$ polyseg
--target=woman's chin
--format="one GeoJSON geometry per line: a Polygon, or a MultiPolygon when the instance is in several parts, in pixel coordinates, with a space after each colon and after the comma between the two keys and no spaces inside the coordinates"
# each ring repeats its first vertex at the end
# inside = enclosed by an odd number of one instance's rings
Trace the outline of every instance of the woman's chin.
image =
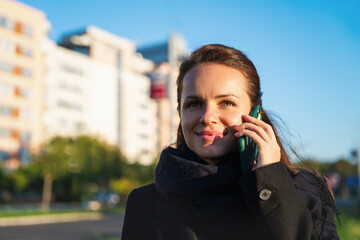
{"type": "Polygon", "coordinates": [[[195,149],[193,150],[200,158],[205,160],[206,159],[219,159],[223,157],[223,156],[227,154],[224,150],[223,148],[220,148],[212,146],[206,146],[208,147],[203,147],[199,149],[195,149]]]}

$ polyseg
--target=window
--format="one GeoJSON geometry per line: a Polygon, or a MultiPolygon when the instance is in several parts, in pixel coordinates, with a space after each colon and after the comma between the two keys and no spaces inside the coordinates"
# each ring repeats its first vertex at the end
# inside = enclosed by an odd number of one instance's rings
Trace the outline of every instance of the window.
{"type": "Polygon", "coordinates": [[[147,123],[149,122],[145,119],[139,119],[139,123],[145,125],[149,124],[147,123]]]}
{"type": "Polygon", "coordinates": [[[119,50],[118,50],[116,58],[116,63],[118,71],[120,68],[121,70],[122,64],[122,52],[119,50]]]}
{"type": "Polygon", "coordinates": [[[10,107],[6,106],[0,105],[0,115],[7,116],[11,116],[12,114],[12,109],[10,107]]]}
{"type": "Polygon", "coordinates": [[[61,100],[59,102],[58,100],[57,106],[60,107],[69,109],[78,111],[82,111],[82,106],[79,104],[77,104],[61,100]]]}
{"type": "Polygon", "coordinates": [[[150,154],[149,150],[145,149],[142,149],[141,151],[141,155],[149,155],[150,154]]]}
{"type": "Polygon", "coordinates": [[[0,71],[8,72],[12,72],[12,65],[8,63],[2,62],[0,62],[0,71]]]}
{"type": "Polygon", "coordinates": [[[4,128],[0,127],[0,137],[10,137],[11,133],[10,129],[6,128],[4,128]]]}
{"type": "Polygon", "coordinates": [[[29,57],[33,57],[33,53],[31,49],[29,48],[23,47],[20,45],[10,41],[2,39],[0,39],[0,52],[5,52],[5,53],[21,55],[29,57]]]}
{"type": "Polygon", "coordinates": [[[77,74],[75,75],[83,76],[83,71],[72,66],[66,65],[62,65],[61,68],[62,70],[72,74],[77,74]]]}
{"type": "Polygon", "coordinates": [[[19,117],[22,119],[30,119],[31,115],[30,110],[26,109],[20,109],[19,113],[19,117]]]}
{"type": "Polygon", "coordinates": [[[23,32],[26,36],[31,37],[32,37],[32,31],[33,31],[31,26],[30,26],[26,24],[24,25],[23,26],[23,32]]]}
{"type": "Polygon", "coordinates": [[[12,95],[13,93],[13,89],[11,85],[3,83],[0,82],[0,96],[3,95],[12,95]]]}
{"type": "Polygon", "coordinates": [[[22,51],[21,51],[23,55],[27,56],[28,57],[32,57],[33,55],[32,50],[27,48],[22,48],[22,51]]]}
{"type": "Polygon", "coordinates": [[[14,28],[14,24],[13,20],[6,18],[5,17],[5,22],[4,27],[10,30],[13,30],[14,28]]]}
{"type": "Polygon", "coordinates": [[[73,84],[73,85],[69,83],[66,82],[66,81],[62,81],[58,83],[57,87],[60,89],[73,92],[81,93],[82,91],[82,90],[81,86],[80,86],[73,84]]]}
{"type": "Polygon", "coordinates": [[[32,71],[29,69],[26,68],[22,69],[22,75],[26,77],[31,78],[32,76],[32,71]]]}
{"type": "Polygon", "coordinates": [[[148,109],[148,104],[144,103],[142,103],[139,105],[141,109],[146,110],[148,109]]]}
{"type": "Polygon", "coordinates": [[[10,30],[14,30],[13,29],[14,24],[12,20],[0,15],[0,27],[6,28],[10,30]]]}
{"type": "Polygon", "coordinates": [[[6,18],[0,15],[0,27],[5,27],[6,25],[6,18]]]}
{"type": "Polygon", "coordinates": [[[31,90],[23,88],[21,90],[21,96],[25,98],[30,98],[31,96],[31,90]]]}
{"type": "Polygon", "coordinates": [[[28,142],[30,141],[30,137],[31,135],[29,131],[21,131],[20,134],[20,138],[22,142],[28,142]]]}
{"type": "Polygon", "coordinates": [[[142,139],[146,140],[147,138],[148,140],[148,135],[144,134],[139,134],[138,136],[142,139]]]}
{"type": "Polygon", "coordinates": [[[79,132],[81,132],[85,130],[85,126],[84,123],[80,122],[77,122],[75,125],[75,129],[79,132]]]}
{"type": "Polygon", "coordinates": [[[10,53],[14,53],[15,51],[15,44],[13,42],[7,41],[5,44],[5,49],[4,47],[5,52],[10,53]]]}

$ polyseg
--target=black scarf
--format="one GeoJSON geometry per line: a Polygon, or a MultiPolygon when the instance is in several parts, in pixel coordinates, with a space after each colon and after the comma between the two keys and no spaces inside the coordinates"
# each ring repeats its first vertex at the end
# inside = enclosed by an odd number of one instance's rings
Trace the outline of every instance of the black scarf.
{"type": "Polygon", "coordinates": [[[230,221],[236,221],[236,215],[240,208],[244,208],[241,205],[242,199],[238,185],[238,181],[241,176],[240,160],[237,152],[231,155],[224,157],[218,164],[210,165],[202,160],[186,146],[180,150],[169,147],[162,151],[155,173],[155,184],[158,191],[165,200],[186,206],[195,221],[199,221],[204,223],[209,222],[223,224],[230,221]]]}

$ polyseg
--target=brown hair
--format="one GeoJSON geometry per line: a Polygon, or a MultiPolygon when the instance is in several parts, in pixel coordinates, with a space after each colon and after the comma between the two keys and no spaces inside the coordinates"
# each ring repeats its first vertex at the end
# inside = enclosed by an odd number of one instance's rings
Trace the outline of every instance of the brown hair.
{"type": "MultiPolygon", "coordinates": [[[[237,49],[219,44],[209,44],[202,47],[195,51],[186,59],[182,62],[177,80],[177,98],[179,115],[181,111],[181,96],[183,88],[183,80],[185,75],[196,65],[204,63],[215,63],[231,67],[240,71],[247,78],[247,92],[251,102],[251,109],[257,105],[261,105],[261,112],[263,120],[273,128],[276,138],[276,139],[281,151],[281,162],[285,165],[289,172],[295,174],[297,171],[297,167],[291,163],[277,132],[272,122],[263,108],[261,98],[262,94],[260,86],[260,79],[256,69],[252,61],[247,58],[247,56],[237,49]]],[[[180,123],[178,128],[176,144],[176,148],[181,148],[185,141],[180,123]]]]}

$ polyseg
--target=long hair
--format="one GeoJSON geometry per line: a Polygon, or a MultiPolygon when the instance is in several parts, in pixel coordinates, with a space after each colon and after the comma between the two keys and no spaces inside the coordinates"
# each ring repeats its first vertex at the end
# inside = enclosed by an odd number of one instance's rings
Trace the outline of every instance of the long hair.
{"type": "MultiPolygon", "coordinates": [[[[198,64],[207,63],[215,63],[227,66],[239,70],[246,78],[246,90],[251,102],[251,108],[252,108],[260,104],[263,121],[268,124],[273,128],[281,153],[281,157],[280,161],[284,164],[290,173],[296,174],[298,170],[298,167],[291,163],[288,155],[284,148],[277,131],[271,120],[262,106],[262,100],[261,98],[262,94],[260,84],[260,79],[256,69],[252,61],[247,58],[247,56],[237,49],[219,44],[209,44],[202,47],[195,51],[186,59],[181,64],[177,81],[177,102],[179,115],[181,111],[181,96],[183,89],[183,81],[185,74],[198,64]]],[[[176,148],[181,148],[185,142],[184,136],[182,130],[181,123],[179,123],[177,134],[176,148]]]]}
{"type": "MultiPolygon", "coordinates": [[[[260,104],[263,121],[272,127],[278,144],[280,148],[281,155],[280,160],[287,169],[289,173],[294,175],[298,173],[299,171],[304,169],[292,163],[279,136],[277,129],[262,106],[262,95],[259,76],[255,67],[251,60],[248,59],[247,56],[237,49],[219,44],[208,44],[210,45],[205,45],[195,51],[186,59],[182,62],[177,80],[177,100],[179,116],[181,111],[181,97],[183,89],[183,81],[185,74],[198,64],[207,63],[215,63],[227,66],[239,70],[244,75],[247,80],[245,84],[247,93],[250,99],[251,107],[252,108],[260,104]]],[[[339,213],[336,208],[333,192],[325,177],[320,173],[311,169],[306,170],[318,177],[328,191],[327,192],[324,197],[329,203],[334,210],[338,218],[339,224],[339,213]]],[[[182,147],[185,143],[184,136],[182,130],[181,121],[178,126],[177,139],[175,144],[178,149],[182,147]]],[[[301,156],[289,145],[290,150],[298,157],[302,160],[301,156]]]]}

